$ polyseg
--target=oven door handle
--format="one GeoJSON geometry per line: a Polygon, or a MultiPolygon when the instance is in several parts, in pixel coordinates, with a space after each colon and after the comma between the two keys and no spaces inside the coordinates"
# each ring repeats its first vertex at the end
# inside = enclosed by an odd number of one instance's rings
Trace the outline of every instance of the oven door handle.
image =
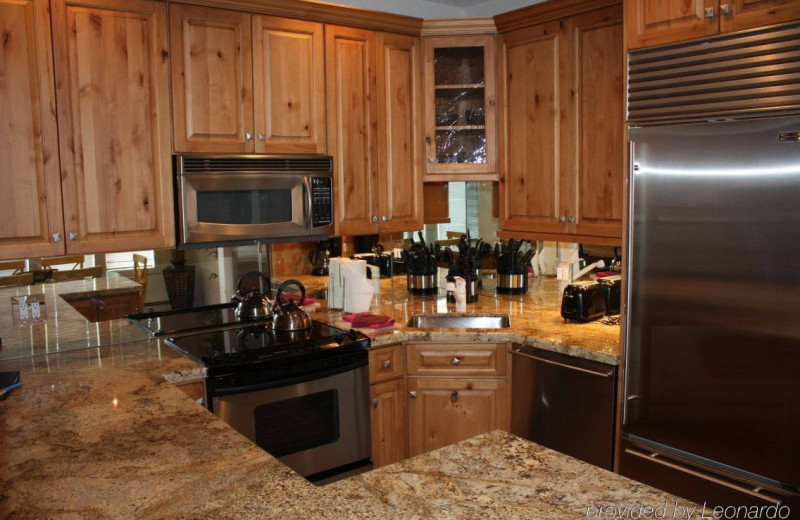
{"type": "Polygon", "coordinates": [[[318,380],[367,366],[368,364],[368,358],[365,351],[364,356],[353,362],[331,368],[327,370],[313,372],[295,377],[260,383],[219,389],[214,386],[212,378],[212,397],[218,397],[253,392],[274,388],[289,386],[304,383],[309,381],[318,380]]]}

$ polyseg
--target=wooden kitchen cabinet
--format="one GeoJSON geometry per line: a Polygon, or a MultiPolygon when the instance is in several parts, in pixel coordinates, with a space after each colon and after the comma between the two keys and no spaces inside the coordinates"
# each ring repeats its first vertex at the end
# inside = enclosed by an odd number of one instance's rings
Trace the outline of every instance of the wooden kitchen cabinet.
{"type": "Polygon", "coordinates": [[[165,3],[146,0],[52,0],[52,20],[64,228],[66,235],[65,252],[79,254],[126,250],[163,248],[174,245],[174,236],[169,119],[169,54],[167,50],[167,13],[165,3]]]}
{"type": "Polygon", "coordinates": [[[413,456],[446,446],[498,428],[508,430],[508,395],[506,379],[494,378],[467,378],[463,377],[445,378],[409,377],[407,387],[409,394],[408,404],[409,456],[413,456]]]}
{"type": "Polygon", "coordinates": [[[406,424],[405,381],[403,377],[405,372],[404,348],[402,344],[395,344],[385,347],[370,349],[369,354],[369,374],[371,407],[370,412],[372,461],[375,468],[403,460],[406,456],[406,424]]]}
{"type": "Polygon", "coordinates": [[[33,256],[52,256],[64,253],[64,243],[53,241],[53,235],[63,236],[64,223],[62,214],[54,88],[49,8],[47,0],[1,0],[0,5],[0,32],[4,39],[0,60],[0,106],[4,106],[0,120],[0,155],[3,159],[2,171],[3,187],[0,191],[0,258],[23,258],[33,256]]]}
{"type": "Polygon", "coordinates": [[[495,35],[464,35],[460,36],[437,36],[424,39],[424,77],[426,166],[425,177],[426,181],[463,180],[497,180],[496,157],[496,126],[495,35]]]}
{"type": "Polygon", "coordinates": [[[407,344],[406,351],[408,373],[412,376],[443,376],[447,377],[470,376],[504,376],[506,372],[506,355],[507,345],[503,343],[474,344],[468,343],[454,343],[416,342],[407,344]]]}
{"type": "Polygon", "coordinates": [[[326,52],[328,129],[328,149],[334,160],[336,235],[359,235],[419,229],[422,224],[422,154],[420,142],[421,100],[421,54],[419,38],[337,26],[325,26],[326,52]]]}
{"type": "Polygon", "coordinates": [[[800,19],[800,3],[795,0],[666,0],[657,2],[653,0],[625,0],[625,16],[627,47],[631,49],[684,41],[722,33],[732,32],[787,22],[800,19]]]}
{"type": "Polygon", "coordinates": [[[503,33],[500,37],[499,63],[500,209],[500,235],[524,238],[578,241],[601,244],[615,244],[621,242],[623,201],[623,129],[624,119],[623,90],[622,7],[614,6],[503,33]]]}
{"type": "Polygon", "coordinates": [[[370,385],[371,412],[370,410],[372,453],[372,461],[375,468],[398,462],[406,458],[406,426],[405,385],[403,377],[370,385]]]}
{"type": "Polygon", "coordinates": [[[211,8],[174,4],[170,8],[174,137],[174,150],[182,152],[277,153],[325,153],[324,45],[322,24],[211,8]]]}

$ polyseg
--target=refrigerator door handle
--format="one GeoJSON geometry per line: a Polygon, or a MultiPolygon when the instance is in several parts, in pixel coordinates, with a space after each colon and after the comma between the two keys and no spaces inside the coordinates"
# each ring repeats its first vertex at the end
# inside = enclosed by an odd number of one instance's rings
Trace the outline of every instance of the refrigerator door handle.
{"type": "Polygon", "coordinates": [[[775,505],[780,505],[782,501],[762,492],[760,487],[749,487],[743,484],[742,485],[718,478],[710,474],[682,465],[670,460],[666,460],[657,453],[642,451],[630,448],[625,448],[625,453],[674,470],[691,475],[740,492],[747,494],[775,505]]]}

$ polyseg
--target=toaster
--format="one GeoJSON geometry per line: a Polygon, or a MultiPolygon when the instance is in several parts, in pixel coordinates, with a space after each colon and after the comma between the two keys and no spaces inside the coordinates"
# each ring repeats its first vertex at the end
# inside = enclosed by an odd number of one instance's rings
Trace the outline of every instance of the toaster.
{"type": "Polygon", "coordinates": [[[606,302],[602,285],[595,281],[573,282],[565,287],[562,299],[561,314],[566,321],[581,322],[585,322],[601,318],[606,312],[606,302]]]}
{"type": "Polygon", "coordinates": [[[606,314],[611,315],[615,315],[620,314],[621,304],[621,275],[609,276],[611,277],[602,278],[598,280],[601,285],[603,292],[606,305],[606,314]]]}

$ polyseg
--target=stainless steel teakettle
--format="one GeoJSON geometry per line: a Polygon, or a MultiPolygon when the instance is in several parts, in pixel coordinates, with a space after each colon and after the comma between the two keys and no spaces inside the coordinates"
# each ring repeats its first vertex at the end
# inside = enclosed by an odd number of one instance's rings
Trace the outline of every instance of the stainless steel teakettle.
{"type": "Polygon", "coordinates": [[[309,329],[312,327],[312,321],[310,317],[298,304],[302,304],[305,299],[305,288],[302,283],[296,280],[286,280],[278,288],[273,306],[273,330],[277,332],[291,332],[309,329]],[[292,297],[287,298],[286,303],[282,303],[282,297],[286,288],[293,285],[298,287],[300,291],[299,301],[296,302],[292,297]]]}
{"type": "Polygon", "coordinates": [[[237,291],[232,297],[232,302],[238,302],[236,313],[237,317],[242,320],[267,318],[272,315],[272,304],[268,296],[271,285],[270,278],[263,273],[254,271],[243,274],[239,279],[237,285],[237,291]],[[261,277],[266,282],[265,289],[266,293],[262,293],[256,286],[247,291],[243,290],[242,284],[243,280],[255,276],[261,277]]]}

